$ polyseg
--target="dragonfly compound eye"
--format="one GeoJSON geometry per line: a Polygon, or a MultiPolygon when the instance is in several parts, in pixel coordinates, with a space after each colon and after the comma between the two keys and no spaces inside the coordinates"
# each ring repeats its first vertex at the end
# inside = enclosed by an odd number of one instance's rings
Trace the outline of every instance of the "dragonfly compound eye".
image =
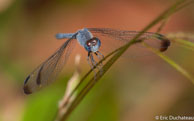
{"type": "Polygon", "coordinates": [[[97,40],[92,38],[93,39],[88,40],[86,43],[88,47],[93,46],[95,46],[97,44],[97,40]]]}

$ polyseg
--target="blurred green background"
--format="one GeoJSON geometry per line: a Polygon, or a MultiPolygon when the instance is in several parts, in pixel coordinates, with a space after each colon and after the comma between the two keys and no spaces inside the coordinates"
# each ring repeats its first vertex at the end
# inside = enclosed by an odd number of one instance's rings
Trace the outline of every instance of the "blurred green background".
{"type": "MultiPolygon", "coordinates": [[[[29,73],[38,65],[42,62],[58,48],[65,40],[55,40],[54,35],[59,32],[66,33],[74,32],[78,29],[85,27],[104,27],[119,29],[140,31],[144,27],[175,1],[171,0],[166,1],[162,0],[78,0],[0,0],[0,121],[53,121],[57,110],[58,104],[64,93],[66,84],[65,80],[70,78],[75,68],[74,63],[74,55],[79,52],[82,56],[80,67],[82,71],[81,76],[89,70],[86,59],[87,53],[84,49],[77,46],[75,50],[70,58],[68,63],[58,81],[49,87],[31,95],[25,95],[22,88],[23,82],[29,73]]],[[[69,118],[69,121],[128,121],[132,120],[141,121],[152,121],[156,115],[177,115],[194,116],[194,85],[173,68],[158,57],[156,56],[148,56],[141,58],[121,58],[91,91],[69,118]]],[[[172,16],[162,32],[164,34],[180,32],[190,33],[194,33],[194,5],[191,5],[172,16]]],[[[194,68],[193,61],[194,59],[193,52],[172,43],[166,54],[176,62],[186,69],[190,74],[194,74],[194,68]]],[[[156,31],[156,27],[149,31],[156,31]]]]}

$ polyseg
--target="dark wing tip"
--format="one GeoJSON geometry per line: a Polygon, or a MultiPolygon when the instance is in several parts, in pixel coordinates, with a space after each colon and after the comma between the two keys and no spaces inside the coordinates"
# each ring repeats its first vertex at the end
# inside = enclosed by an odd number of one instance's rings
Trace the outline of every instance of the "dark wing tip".
{"type": "Polygon", "coordinates": [[[31,94],[32,92],[27,85],[26,85],[29,79],[30,79],[30,75],[29,75],[24,82],[24,86],[23,89],[25,94],[31,94]]]}
{"type": "Polygon", "coordinates": [[[163,52],[167,50],[170,45],[170,40],[163,35],[159,34],[157,34],[157,38],[162,41],[161,42],[160,52],[163,52]]]}
{"type": "Polygon", "coordinates": [[[26,84],[27,83],[30,77],[30,75],[25,79],[24,84],[26,84]]]}
{"type": "Polygon", "coordinates": [[[27,85],[24,85],[23,89],[25,94],[31,94],[32,92],[27,85]]]}
{"type": "Polygon", "coordinates": [[[162,43],[161,41],[161,46],[160,51],[163,52],[167,50],[170,45],[170,41],[167,39],[163,39],[162,43]]]}

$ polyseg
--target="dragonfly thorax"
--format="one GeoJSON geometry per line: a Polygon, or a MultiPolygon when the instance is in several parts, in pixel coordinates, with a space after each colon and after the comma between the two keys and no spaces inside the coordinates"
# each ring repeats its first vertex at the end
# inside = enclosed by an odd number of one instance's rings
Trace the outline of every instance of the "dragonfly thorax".
{"type": "Polygon", "coordinates": [[[93,37],[92,33],[86,28],[79,30],[77,33],[76,39],[78,40],[79,44],[85,48],[88,52],[94,52],[98,51],[99,47],[100,47],[101,43],[99,39],[95,37],[93,37]]]}

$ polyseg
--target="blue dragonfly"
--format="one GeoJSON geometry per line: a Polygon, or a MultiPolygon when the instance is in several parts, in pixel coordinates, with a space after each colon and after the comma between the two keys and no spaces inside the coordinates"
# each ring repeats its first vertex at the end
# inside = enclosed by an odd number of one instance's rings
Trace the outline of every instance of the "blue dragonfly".
{"type": "MultiPolygon", "coordinates": [[[[124,43],[128,42],[140,32],[132,31],[128,31],[118,30],[107,28],[83,28],[74,33],[60,33],[56,34],[56,38],[59,39],[67,39],[61,47],[45,61],[41,64],[31,73],[29,75],[25,80],[23,90],[24,88],[24,93],[29,94],[30,94],[53,82],[61,71],[68,59],[68,58],[76,43],[77,41],[88,53],[87,59],[92,69],[96,64],[96,60],[95,62],[94,56],[95,56],[100,60],[104,57],[100,50],[100,49],[104,47],[106,49],[113,45],[111,44],[118,46],[120,41],[120,43],[124,43]],[[100,35],[101,39],[97,37],[100,35]],[[119,40],[117,41],[111,41],[113,40],[119,40]],[[108,37],[110,41],[108,41],[108,37]]],[[[143,41],[148,44],[162,52],[164,52],[170,45],[170,41],[163,35],[158,33],[150,32],[145,32],[139,39],[138,41],[142,40],[143,41]]]]}

